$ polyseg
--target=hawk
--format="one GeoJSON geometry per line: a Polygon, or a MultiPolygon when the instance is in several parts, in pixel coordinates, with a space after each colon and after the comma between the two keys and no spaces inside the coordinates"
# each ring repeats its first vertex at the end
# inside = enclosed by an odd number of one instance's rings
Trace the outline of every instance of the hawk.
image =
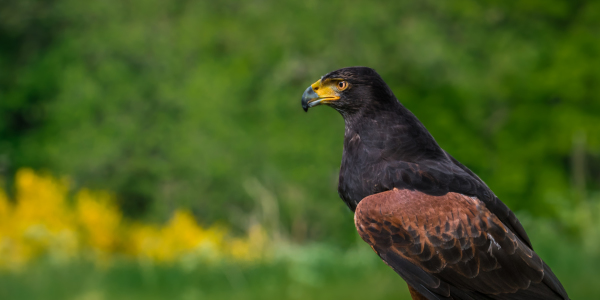
{"type": "Polygon", "coordinates": [[[491,190],[479,177],[441,148],[421,122],[399,102],[385,82],[375,70],[365,67],[349,67],[330,72],[306,89],[302,97],[302,106],[304,110],[320,105],[329,105],[343,116],[345,123],[344,146],[339,178],[338,192],[341,198],[354,213],[355,224],[359,234],[390,267],[407,282],[413,299],[524,299],[569,299],[564,288],[548,266],[533,250],[530,240],[516,216],[491,190]]]}

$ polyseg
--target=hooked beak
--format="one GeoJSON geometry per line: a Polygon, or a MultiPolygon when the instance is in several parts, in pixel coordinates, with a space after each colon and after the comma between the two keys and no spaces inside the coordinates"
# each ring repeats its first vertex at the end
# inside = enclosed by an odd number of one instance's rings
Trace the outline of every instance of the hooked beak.
{"type": "Polygon", "coordinates": [[[321,100],[318,95],[314,90],[312,86],[309,86],[305,91],[302,96],[302,108],[303,108],[305,112],[307,112],[309,108],[315,106],[319,104],[321,100]]]}
{"type": "Polygon", "coordinates": [[[305,112],[310,108],[322,104],[324,104],[341,99],[336,90],[331,87],[330,80],[326,79],[324,84],[321,80],[316,82],[310,86],[306,89],[302,96],[302,106],[305,112]]]}

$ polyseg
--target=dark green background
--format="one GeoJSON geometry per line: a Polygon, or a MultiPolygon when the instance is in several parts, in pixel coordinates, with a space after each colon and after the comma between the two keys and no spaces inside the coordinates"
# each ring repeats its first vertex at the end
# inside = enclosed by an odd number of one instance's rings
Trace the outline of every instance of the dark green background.
{"type": "Polygon", "coordinates": [[[8,187],[16,169],[26,166],[72,177],[75,188],[83,186],[116,190],[121,206],[130,217],[164,221],[176,207],[189,207],[203,224],[225,223],[242,232],[251,220],[259,220],[272,231],[297,242],[320,241],[345,247],[356,242],[351,215],[336,193],[337,175],[342,152],[343,120],[334,110],[322,107],[303,113],[299,98],[306,87],[322,75],[337,68],[359,65],[376,68],[403,104],[418,116],[443,148],[478,174],[519,215],[553,224],[553,235],[580,253],[567,255],[597,257],[599,246],[585,244],[585,240],[600,238],[598,195],[600,183],[600,1],[529,0],[525,1],[257,1],[73,1],[1,1],[0,6],[0,171],[8,187]]]}

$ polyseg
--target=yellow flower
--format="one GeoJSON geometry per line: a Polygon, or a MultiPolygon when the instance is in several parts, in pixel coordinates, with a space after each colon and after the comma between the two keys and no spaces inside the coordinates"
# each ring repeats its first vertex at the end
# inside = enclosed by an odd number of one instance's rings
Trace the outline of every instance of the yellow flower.
{"type": "Polygon", "coordinates": [[[239,238],[232,240],[230,244],[230,251],[233,258],[240,260],[250,261],[254,261],[262,258],[265,252],[265,246],[267,243],[267,235],[265,231],[261,226],[257,224],[251,227],[249,231],[249,235],[247,239],[239,238]]]}
{"type": "Polygon", "coordinates": [[[76,229],[73,225],[71,216],[65,202],[66,198],[67,185],[66,181],[59,181],[47,176],[39,176],[29,169],[21,169],[16,175],[16,199],[14,207],[9,204],[4,193],[0,204],[3,216],[0,225],[0,253],[0,265],[13,269],[21,267],[32,258],[48,252],[53,258],[62,258],[74,255],[77,247],[76,239],[74,237],[76,229]]]}
{"type": "Polygon", "coordinates": [[[113,198],[108,192],[92,192],[86,189],[82,189],[75,195],[76,203],[76,215],[82,231],[82,236],[85,238],[86,244],[103,255],[112,251],[117,251],[119,240],[119,229],[122,217],[121,213],[113,203],[113,198]]]}
{"type": "Polygon", "coordinates": [[[174,215],[166,226],[162,228],[140,224],[133,226],[130,232],[133,244],[131,248],[134,255],[141,257],[148,258],[160,262],[172,262],[186,255],[194,254],[198,255],[202,255],[208,258],[217,258],[220,254],[224,239],[225,231],[217,228],[204,229],[199,226],[194,219],[191,214],[185,211],[176,211],[174,215]]]}
{"type": "Polygon", "coordinates": [[[268,241],[267,236],[261,226],[255,226],[250,229],[248,237],[231,239],[224,228],[216,226],[206,228],[200,227],[190,212],[178,209],[166,225],[162,226],[154,224],[134,223],[124,220],[122,214],[114,203],[114,197],[108,192],[82,189],[75,194],[73,207],[67,203],[68,182],[64,179],[58,180],[49,176],[37,174],[32,169],[23,169],[18,171],[15,178],[16,192],[15,201],[11,203],[5,192],[0,189],[0,269],[10,269],[17,270],[33,259],[42,255],[48,255],[53,261],[64,262],[80,254],[93,253],[100,263],[107,262],[112,256],[123,256],[147,260],[157,263],[168,263],[181,262],[188,266],[193,262],[208,262],[230,258],[242,261],[254,261],[262,257],[268,241]]]}

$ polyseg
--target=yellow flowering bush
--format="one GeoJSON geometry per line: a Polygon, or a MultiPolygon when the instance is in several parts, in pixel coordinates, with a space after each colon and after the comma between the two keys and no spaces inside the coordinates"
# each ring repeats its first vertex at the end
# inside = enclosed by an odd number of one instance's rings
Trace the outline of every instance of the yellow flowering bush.
{"type": "Polygon", "coordinates": [[[165,225],[149,224],[129,221],[124,218],[114,202],[114,196],[105,191],[92,191],[84,188],[76,193],[72,203],[68,202],[68,181],[38,174],[29,169],[21,169],[16,175],[16,190],[14,202],[8,198],[6,192],[0,189],[0,269],[19,269],[35,258],[46,255],[53,261],[61,262],[77,257],[91,257],[101,262],[106,262],[115,257],[127,257],[154,263],[171,263],[179,261],[213,261],[232,259],[240,261],[254,261],[262,258],[268,240],[264,231],[259,225],[250,228],[248,237],[236,238],[229,236],[225,228],[214,226],[207,228],[200,227],[191,214],[183,210],[175,211],[172,218],[165,225]]]}

